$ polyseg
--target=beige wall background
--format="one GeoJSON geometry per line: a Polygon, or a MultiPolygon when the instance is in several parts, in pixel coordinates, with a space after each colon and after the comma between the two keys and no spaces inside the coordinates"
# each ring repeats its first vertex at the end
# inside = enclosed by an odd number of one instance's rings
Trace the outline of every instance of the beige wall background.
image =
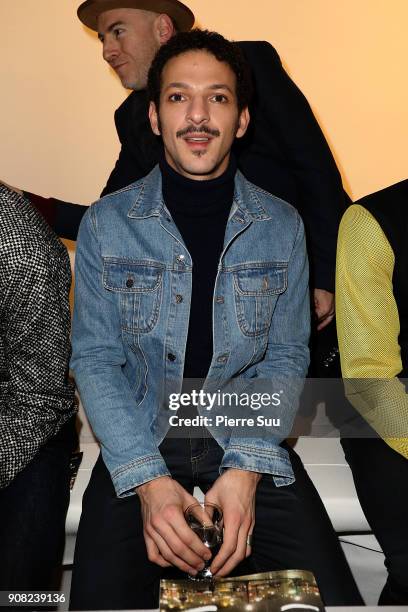
{"type": "MultiPolygon", "coordinates": [[[[326,135],[340,167],[345,185],[351,196],[357,198],[408,177],[406,146],[408,142],[408,81],[405,76],[408,68],[408,0],[185,0],[195,13],[199,25],[215,29],[234,39],[269,40],[278,51],[288,72],[306,95],[326,135]]],[[[95,35],[80,24],[76,16],[79,0],[0,0],[0,22],[2,26],[1,84],[0,177],[7,182],[44,195],[51,195],[70,201],[88,203],[97,198],[116,159],[119,149],[113,121],[113,112],[126,95],[115,75],[101,59],[101,46],[95,35]]]]}

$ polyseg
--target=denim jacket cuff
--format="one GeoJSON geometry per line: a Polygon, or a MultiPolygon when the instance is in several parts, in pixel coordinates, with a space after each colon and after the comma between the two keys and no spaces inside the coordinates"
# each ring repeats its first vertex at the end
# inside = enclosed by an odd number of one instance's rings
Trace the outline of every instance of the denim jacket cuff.
{"type": "Polygon", "coordinates": [[[275,485],[278,487],[292,484],[295,480],[294,474],[288,454],[285,449],[278,447],[271,449],[260,449],[249,445],[243,444],[232,443],[227,448],[220,466],[220,473],[229,468],[251,471],[263,474],[272,474],[275,485]]]}
{"type": "Polygon", "coordinates": [[[171,476],[171,475],[161,455],[159,454],[140,457],[125,465],[119,467],[110,473],[116,493],[118,497],[126,497],[135,494],[135,488],[147,482],[163,476],[171,476]]]}

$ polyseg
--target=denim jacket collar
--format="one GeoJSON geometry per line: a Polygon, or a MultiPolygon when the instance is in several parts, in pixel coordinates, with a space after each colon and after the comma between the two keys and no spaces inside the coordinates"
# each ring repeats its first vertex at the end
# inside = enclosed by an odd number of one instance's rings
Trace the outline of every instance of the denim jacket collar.
{"type": "MultiPolygon", "coordinates": [[[[272,218],[266,211],[262,204],[262,200],[263,190],[249,183],[239,171],[237,171],[235,181],[235,187],[234,200],[231,212],[230,220],[234,219],[243,225],[249,223],[254,220],[268,220],[272,218]]],[[[160,169],[158,164],[145,178],[138,183],[136,200],[128,212],[128,217],[140,219],[155,216],[167,215],[162,195],[162,182],[160,169]]],[[[134,184],[130,187],[134,188],[134,184]]]]}

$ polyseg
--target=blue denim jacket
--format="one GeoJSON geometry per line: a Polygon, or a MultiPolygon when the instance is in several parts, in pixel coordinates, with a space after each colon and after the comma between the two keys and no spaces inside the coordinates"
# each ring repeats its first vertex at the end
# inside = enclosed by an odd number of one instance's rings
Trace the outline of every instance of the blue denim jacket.
{"type": "MultiPolygon", "coordinates": [[[[165,419],[160,418],[161,393],[168,383],[181,389],[192,291],[192,259],[163,201],[160,170],[157,166],[147,177],[102,199],[91,207],[82,219],[77,246],[72,366],[86,412],[101,444],[103,457],[119,496],[131,495],[139,484],[170,473],[157,447],[166,435],[165,419]]],[[[308,271],[303,224],[294,208],[250,183],[237,171],[234,200],[228,222],[213,295],[213,356],[207,378],[214,385],[233,379],[304,378],[308,365],[309,312],[308,271]]],[[[294,479],[287,451],[278,445],[282,440],[275,432],[263,437],[241,437],[236,433],[229,436],[214,430],[213,435],[225,451],[220,470],[235,468],[272,474],[277,485],[290,484],[294,479]]],[[[301,386],[293,385],[283,399],[281,409],[291,421],[295,415],[301,386]]]]}

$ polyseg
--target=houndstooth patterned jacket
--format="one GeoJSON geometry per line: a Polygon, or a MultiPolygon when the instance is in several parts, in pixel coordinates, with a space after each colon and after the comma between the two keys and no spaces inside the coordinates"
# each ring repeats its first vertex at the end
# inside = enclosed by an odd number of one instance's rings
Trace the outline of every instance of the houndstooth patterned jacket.
{"type": "Polygon", "coordinates": [[[70,328],[69,293],[71,278],[68,254],[64,246],[39,214],[31,206],[27,200],[0,185],[0,488],[6,487],[13,479],[33,458],[43,444],[59,431],[61,427],[75,412],[74,386],[68,377],[68,366],[70,355],[70,328]]]}

